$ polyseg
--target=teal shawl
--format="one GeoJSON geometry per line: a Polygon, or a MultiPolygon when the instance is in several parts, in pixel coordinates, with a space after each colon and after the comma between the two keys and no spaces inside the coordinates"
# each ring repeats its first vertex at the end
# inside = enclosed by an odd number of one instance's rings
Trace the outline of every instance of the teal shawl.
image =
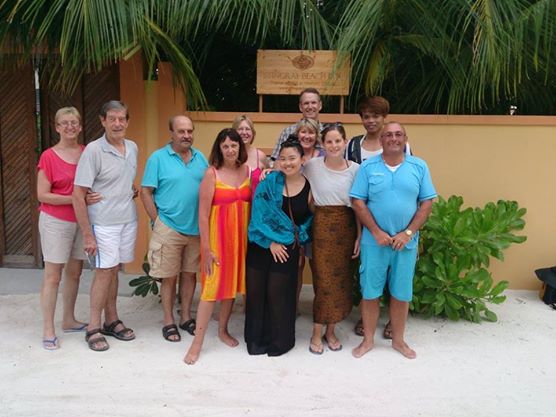
{"type": "MultiPolygon", "coordinates": [[[[264,248],[269,248],[271,243],[275,242],[288,245],[295,241],[295,233],[296,227],[288,215],[282,210],[283,192],[285,178],[283,173],[278,171],[273,171],[266,176],[258,185],[253,199],[250,223],[248,229],[248,237],[250,242],[253,242],[264,248]]],[[[305,222],[297,227],[299,243],[304,244],[310,240],[309,232],[311,225],[313,216],[309,215],[305,222]]]]}

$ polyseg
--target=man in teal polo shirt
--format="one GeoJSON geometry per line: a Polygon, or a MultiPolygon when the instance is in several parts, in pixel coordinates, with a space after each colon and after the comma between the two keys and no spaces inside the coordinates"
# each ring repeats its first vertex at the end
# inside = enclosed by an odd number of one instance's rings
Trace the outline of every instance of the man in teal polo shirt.
{"type": "Polygon", "coordinates": [[[391,295],[390,306],[390,317],[392,328],[392,347],[411,360],[416,357],[415,351],[408,346],[404,339],[405,324],[412,295],[412,286],[418,246],[418,231],[426,221],[432,209],[432,204],[436,194],[427,165],[423,160],[410,155],[406,155],[404,151],[407,141],[405,129],[398,123],[390,122],[385,125],[380,137],[383,153],[363,162],[354,181],[350,194],[354,211],[364,228],[361,243],[361,255],[360,278],[362,297],[361,307],[364,329],[364,338],[360,345],[352,351],[358,359],[374,347],[374,336],[379,315],[379,300],[387,281],[391,295]]]}
{"type": "Polygon", "coordinates": [[[191,318],[190,311],[196,284],[196,274],[199,270],[200,255],[199,242],[198,213],[199,187],[208,164],[206,159],[201,152],[192,147],[194,127],[192,121],[187,116],[177,115],[168,120],[171,140],[167,145],[154,152],[148,159],[142,181],[141,200],[153,224],[152,234],[149,245],[148,256],[151,276],[161,279],[161,299],[164,315],[163,337],[168,341],[177,342],[182,340],[174,320],[173,311],[176,290],[177,276],[181,273],[180,287],[181,313],[180,327],[193,335],[195,328],[195,320],[191,318]]]}

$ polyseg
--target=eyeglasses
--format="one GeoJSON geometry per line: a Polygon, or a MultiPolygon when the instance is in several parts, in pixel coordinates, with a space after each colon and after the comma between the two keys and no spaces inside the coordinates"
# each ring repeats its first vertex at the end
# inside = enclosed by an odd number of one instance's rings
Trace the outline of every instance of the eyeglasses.
{"type": "Polygon", "coordinates": [[[59,122],[58,125],[64,127],[72,126],[73,127],[79,126],[80,123],[77,121],[61,121],[63,122],[59,122]]]}
{"type": "Polygon", "coordinates": [[[338,121],[337,122],[331,123],[326,123],[322,124],[321,135],[325,130],[329,130],[335,127],[343,127],[342,123],[338,121]]]}
{"type": "Polygon", "coordinates": [[[404,133],[400,131],[395,131],[397,132],[386,132],[381,135],[383,137],[387,138],[391,138],[395,137],[396,139],[400,139],[404,137],[405,137],[405,133],[404,133]]]}

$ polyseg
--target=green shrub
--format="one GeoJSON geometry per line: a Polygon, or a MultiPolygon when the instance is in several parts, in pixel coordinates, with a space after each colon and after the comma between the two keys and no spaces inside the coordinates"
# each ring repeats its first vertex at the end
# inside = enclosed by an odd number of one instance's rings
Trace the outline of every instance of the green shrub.
{"type": "Polygon", "coordinates": [[[416,266],[414,282],[414,296],[410,307],[413,312],[431,316],[444,316],[456,321],[461,318],[475,322],[483,320],[496,321],[498,316],[488,308],[487,303],[501,304],[506,298],[502,293],[508,286],[508,281],[501,281],[494,285],[492,276],[488,269],[490,256],[503,261],[503,251],[514,243],[521,243],[526,240],[526,236],[517,236],[513,232],[521,230],[526,226],[523,217],[527,210],[519,207],[516,201],[501,201],[486,204],[484,208],[469,208],[462,210],[463,198],[458,196],[452,196],[447,201],[441,198],[434,203],[432,213],[420,233],[420,256],[416,266]]]}
{"type": "Polygon", "coordinates": [[[132,295],[135,295],[145,297],[150,293],[154,295],[158,295],[159,291],[158,284],[159,280],[151,276],[150,275],[150,265],[145,258],[143,265],[142,263],[142,268],[145,274],[145,275],[139,277],[131,280],[128,284],[132,287],[136,287],[132,295]]]}

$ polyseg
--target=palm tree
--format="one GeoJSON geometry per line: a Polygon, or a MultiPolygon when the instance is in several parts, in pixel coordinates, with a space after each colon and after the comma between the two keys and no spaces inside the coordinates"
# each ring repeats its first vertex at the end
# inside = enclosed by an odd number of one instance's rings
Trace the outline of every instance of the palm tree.
{"type": "Polygon", "coordinates": [[[217,42],[224,37],[235,42],[239,49],[271,44],[280,48],[339,49],[341,59],[351,53],[353,65],[353,99],[361,92],[385,95],[392,101],[397,112],[501,113],[509,103],[517,104],[522,113],[551,113],[556,106],[555,48],[556,42],[556,0],[280,0],[97,0],[93,1],[67,0],[0,0],[0,47],[3,62],[23,61],[32,58],[40,60],[49,75],[48,81],[60,90],[71,92],[84,72],[92,72],[141,52],[145,59],[148,77],[152,77],[157,62],[163,59],[172,63],[176,82],[184,91],[192,109],[205,107],[206,103],[198,75],[209,52],[221,46],[217,42]],[[6,52],[15,52],[8,61],[6,52]]]}
{"type": "Polygon", "coordinates": [[[336,30],[336,47],[345,55],[351,53],[354,66],[355,91],[359,89],[369,94],[383,93],[397,103],[397,111],[430,112],[464,112],[477,113],[491,110],[500,111],[499,106],[510,100],[522,104],[523,108],[539,109],[539,103],[553,112],[555,103],[554,67],[556,34],[556,0],[506,0],[502,2],[494,0],[353,0],[345,2],[345,8],[336,30]],[[542,95],[532,94],[531,87],[542,95]]]}
{"type": "Polygon", "coordinates": [[[110,64],[127,59],[140,51],[144,55],[149,77],[154,76],[156,63],[163,59],[172,63],[177,84],[183,89],[192,107],[204,107],[205,103],[203,92],[193,66],[192,45],[201,43],[210,48],[210,34],[220,32],[244,42],[261,42],[271,33],[278,33],[285,46],[290,45],[300,36],[304,39],[304,46],[311,49],[321,48],[330,36],[330,29],[312,1],[294,0],[275,1],[271,0],[185,0],[181,1],[161,0],[98,0],[89,2],[74,0],[0,0],[0,50],[4,52],[3,61],[17,63],[33,58],[40,58],[50,74],[48,82],[58,89],[67,93],[73,90],[84,73],[97,71],[110,64]],[[6,59],[11,51],[11,59],[6,59]]]}

